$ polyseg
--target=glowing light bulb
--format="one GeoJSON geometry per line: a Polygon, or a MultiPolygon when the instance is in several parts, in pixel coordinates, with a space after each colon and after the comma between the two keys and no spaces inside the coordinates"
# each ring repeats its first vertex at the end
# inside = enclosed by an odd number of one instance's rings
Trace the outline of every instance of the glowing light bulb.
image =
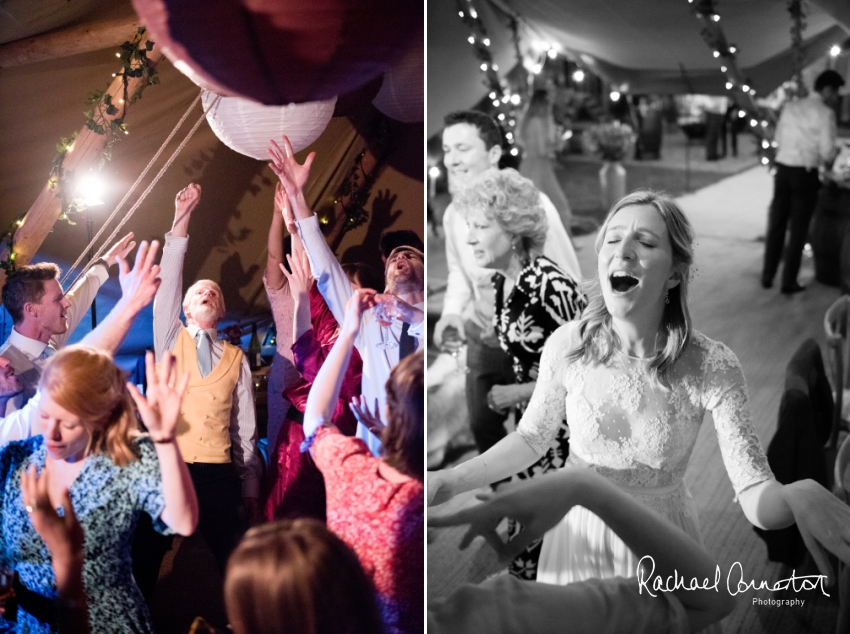
{"type": "Polygon", "coordinates": [[[767,165],[769,163],[769,159],[766,157],[762,157],[761,162],[763,165],[767,165]]]}
{"type": "Polygon", "coordinates": [[[470,36],[468,39],[468,41],[470,44],[474,44],[475,42],[475,40],[474,36],[470,36]]]}
{"type": "Polygon", "coordinates": [[[481,70],[483,71],[487,71],[488,67],[487,63],[482,63],[480,66],[481,70]]]}
{"type": "Polygon", "coordinates": [[[721,72],[725,73],[727,71],[727,67],[724,65],[720,67],[721,72]]]}
{"type": "Polygon", "coordinates": [[[581,82],[585,79],[585,74],[583,70],[579,69],[574,72],[572,76],[575,81],[577,82],[581,82]]]}
{"type": "Polygon", "coordinates": [[[726,82],[725,86],[727,90],[731,90],[733,88],[733,84],[730,82],[726,82]]]}
{"type": "Polygon", "coordinates": [[[744,118],[746,115],[746,111],[744,110],[739,110],[738,114],[739,118],[744,118]]]}
{"type": "Polygon", "coordinates": [[[617,91],[613,91],[610,93],[610,97],[611,101],[615,102],[619,101],[620,97],[621,97],[621,93],[617,91]]]}
{"type": "Polygon", "coordinates": [[[754,119],[751,119],[750,121],[750,125],[754,127],[758,125],[758,121],[754,119]]]}
{"type": "Polygon", "coordinates": [[[716,50],[712,52],[714,53],[713,54],[714,58],[719,58],[720,56],[720,52],[716,50]]]}
{"type": "Polygon", "coordinates": [[[841,54],[842,50],[840,46],[836,45],[833,45],[830,49],[830,54],[832,57],[836,57],[841,54]]]}
{"type": "Polygon", "coordinates": [[[498,116],[498,118],[500,121],[504,121],[505,119],[506,118],[504,113],[500,113],[498,116]]]}
{"type": "Polygon", "coordinates": [[[488,38],[484,38],[483,40],[483,44],[486,46],[490,46],[490,39],[488,38]]]}
{"type": "Polygon", "coordinates": [[[554,48],[550,48],[547,53],[548,57],[551,59],[555,59],[557,56],[557,52],[554,48]]]}
{"type": "Polygon", "coordinates": [[[521,103],[521,98],[519,94],[515,94],[511,96],[510,100],[513,105],[517,105],[521,103]]]}
{"type": "Polygon", "coordinates": [[[516,148],[512,148],[510,152],[511,155],[516,156],[518,155],[518,149],[516,148]]]}
{"type": "Polygon", "coordinates": [[[750,88],[749,86],[745,84],[745,85],[742,86],[742,90],[745,92],[749,92],[750,88]]]}
{"type": "Polygon", "coordinates": [[[432,179],[436,179],[440,177],[441,173],[441,169],[437,166],[433,166],[429,168],[429,175],[432,179]]]}

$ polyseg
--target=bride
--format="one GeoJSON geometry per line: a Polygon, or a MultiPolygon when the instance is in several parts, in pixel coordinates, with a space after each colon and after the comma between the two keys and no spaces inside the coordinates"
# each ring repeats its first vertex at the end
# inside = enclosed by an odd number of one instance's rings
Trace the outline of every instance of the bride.
{"type": "MultiPolygon", "coordinates": [[[[557,329],[544,346],[536,389],[517,430],[482,455],[452,469],[428,474],[428,504],[439,504],[460,493],[507,478],[535,461],[550,443],[564,414],[570,423],[570,455],[566,466],[591,468],[700,541],[696,507],[682,480],[706,410],[712,412],[724,464],[743,512],[754,526],[777,530],[796,523],[821,572],[833,578],[826,550],[850,562],[850,510],[816,482],[806,480],[783,486],[775,480],[750,420],[747,388],[739,361],[729,348],[693,330],[686,300],[695,235],[687,218],[671,198],[649,191],[636,191],[618,202],[609,214],[597,238],[598,276],[589,293],[589,304],[581,319],[557,329]]],[[[639,559],[595,514],[576,506],[544,538],[536,580],[559,585],[596,577],[633,576],[639,559]]]]}

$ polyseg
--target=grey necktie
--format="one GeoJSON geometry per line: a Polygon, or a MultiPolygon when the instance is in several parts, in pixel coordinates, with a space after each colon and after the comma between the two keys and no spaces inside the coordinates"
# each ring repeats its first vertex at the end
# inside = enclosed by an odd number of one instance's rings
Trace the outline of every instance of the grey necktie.
{"type": "Polygon", "coordinates": [[[43,363],[44,362],[51,357],[56,353],[56,349],[49,345],[44,348],[44,349],[37,359],[39,361],[43,363]]]}
{"type": "Polygon", "coordinates": [[[209,335],[205,330],[200,330],[196,333],[197,349],[197,357],[199,369],[202,378],[207,376],[212,371],[212,362],[211,343],[209,335]]]}

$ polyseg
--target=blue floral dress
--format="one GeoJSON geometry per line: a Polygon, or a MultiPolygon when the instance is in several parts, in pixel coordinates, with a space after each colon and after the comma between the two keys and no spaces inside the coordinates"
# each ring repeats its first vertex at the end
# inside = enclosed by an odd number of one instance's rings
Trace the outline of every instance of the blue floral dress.
{"type": "MultiPolygon", "coordinates": [[[[88,598],[89,619],[93,633],[152,633],[153,629],[149,613],[143,597],[132,577],[131,549],[135,528],[141,513],[147,511],[154,519],[154,527],[161,533],[172,532],[159,518],[165,506],[159,463],[152,442],[145,437],[135,441],[139,460],[119,468],[105,455],[90,455],[70,489],[71,502],[85,533],[85,555],[83,579],[88,598]]],[[[42,435],[8,444],[0,452],[0,553],[7,566],[15,568],[24,586],[49,598],[56,598],[55,580],[49,550],[34,529],[25,510],[21,487],[21,473],[34,463],[40,471],[45,466],[46,450],[42,435]]],[[[16,632],[52,632],[51,627],[19,608],[16,632]]]]}
{"type": "MultiPolygon", "coordinates": [[[[561,326],[574,319],[578,318],[586,305],[586,300],[576,281],[545,256],[539,256],[522,268],[512,292],[504,298],[504,277],[498,273],[492,277],[496,292],[495,329],[503,350],[512,357],[515,380],[519,384],[536,381],[543,347],[551,334],[561,326]]],[[[535,464],[515,475],[512,480],[521,480],[562,468],[569,454],[569,431],[565,416],[546,452],[535,464]]],[[[525,580],[535,580],[537,573],[537,563],[540,553],[540,541],[535,541],[514,560],[509,569],[512,575],[525,580]]],[[[512,535],[519,531],[519,526],[511,521],[509,528],[512,535]]],[[[525,409],[525,403],[517,407],[517,420],[525,409]]]]}

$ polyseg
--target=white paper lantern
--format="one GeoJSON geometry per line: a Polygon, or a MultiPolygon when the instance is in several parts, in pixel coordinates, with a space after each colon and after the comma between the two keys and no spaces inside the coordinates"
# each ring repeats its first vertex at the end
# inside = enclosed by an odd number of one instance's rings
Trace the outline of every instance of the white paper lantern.
{"type": "MultiPolygon", "coordinates": [[[[266,106],[243,98],[223,96],[207,113],[207,121],[218,138],[226,145],[237,152],[259,160],[268,160],[267,149],[271,138],[279,143],[283,134],[288,137],[296,153],[315,141],[325,129],[333,115],[336,99],[279,106],[266,106]]],[[[216,98],[215,93],[204,91],[202,101],[205,111],[216,98]]]]}
{"type": "Polygon", "coordinates": [[[412,45],[401,59],[388,70],[384,75],[382,86],[372,103],[376,108],[389,117],[407,123],[419,122],[424,120],[424,39],[421,33],[414,39],[412,45]]]}

